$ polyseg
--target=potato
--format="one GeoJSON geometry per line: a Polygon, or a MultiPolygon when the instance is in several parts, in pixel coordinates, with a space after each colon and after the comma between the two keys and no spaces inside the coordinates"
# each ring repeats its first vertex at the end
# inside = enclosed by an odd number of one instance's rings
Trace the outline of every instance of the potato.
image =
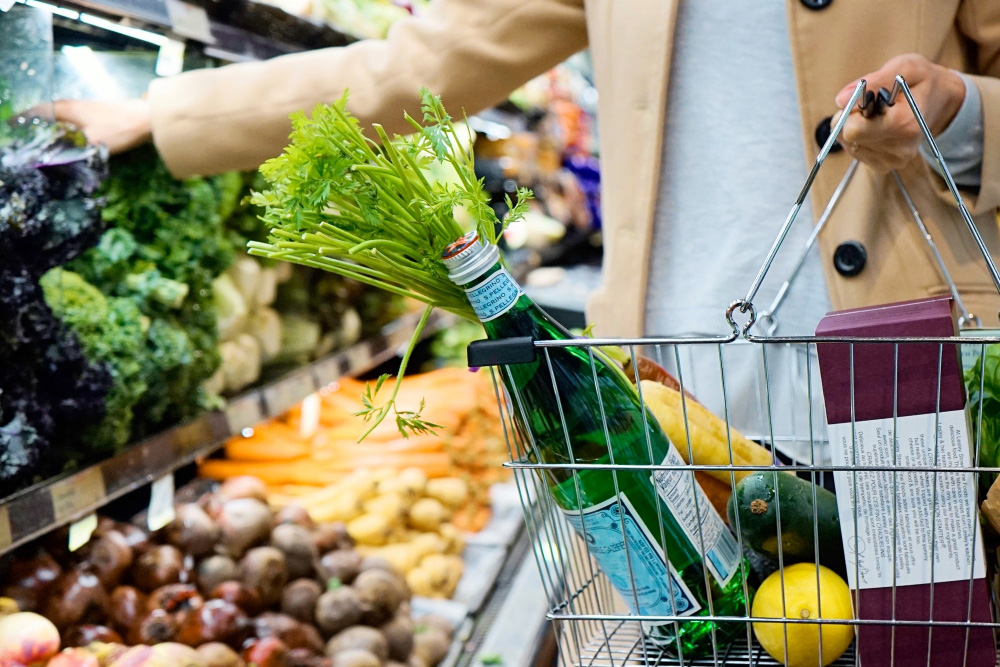
{"type": "Polygon", "coordinates": [[[423,495],[428,481],[426,473],[419,468],[412,467],[401,470],[395,478],[411,492],[417,496],[423,495]]]}
{"type": "Polygon", "coordinates": [[[364,502],[363,509],[365,513],[377,514],[383,516],[391,523],[395,524],[401,520],[406,516],[408,503],[406,499],[400,494],[396,493],[384,493],[364,502]]]}
{"type": "Polygon", "coordinates": [[[410,546],[412,550],[418,554],[420,558],[433,554],[441,554],[446,552],[448,544],[441,536],[436,533],[430,532],[418,534],[415,538],[410,541],[410,546]]]}
{"type": "Polygon", "coordinates": [[[434,479],[427,481],[425,491],[426,496],[437,500],[446,506],[452,509],[460,508],[468,502],[470,493],[468,484],[465,480],[455,477],[434,479]]]}
{"type": "Polygon", "coordinates": [[[450,523],[443,523],[439,528],[439,535],[446,542],[445,553],[456,555],[461,555],[465,547],[465,541],[460,531],[455,526],[450,523]]]}
{"type": "Polygon", "coordinates": [[[413,594],[417,596],[429,598],[438,598],[443,597],[443,593],[435,587],[433,580],[429,571],[423,568],[418,567],[406,573],[406,581],[413,594]]]}
{"type": "Polygon", "coordinates": [[[347,525],[348,533],[357,543],[377,546],[385,544],[391,531],[390,522],[382,515],[370,513],[361,516],[351,521],[347,525]]]}
{"type": "Polygon", "coordinates": [[[445,508],[441,502],[432,498],[423,498],[414,503],[409,512],[409,521],[410,525],[417,529],[425,531],[436,531],[443,521],[447,519],[449,513],[445,508]]]}

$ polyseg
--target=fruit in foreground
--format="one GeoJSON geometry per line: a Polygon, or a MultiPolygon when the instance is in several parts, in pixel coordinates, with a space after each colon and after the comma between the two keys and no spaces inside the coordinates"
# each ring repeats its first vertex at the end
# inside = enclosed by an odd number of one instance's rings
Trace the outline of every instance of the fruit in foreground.
{"type": "Polygon", "coordinates": [[[58,631],[51,621],[40,615],[30,612],[18,612],[4,617],[0,622],[0,665],[29,665],[36,662],[44,662],[56,654],[60,648],[60,637],[58,631]]]}
{"type": "MultiPolygon", "coordinates": [[[[851,593],[845,581],[830,569],[810,563],[799,563],[772,574],[760,585],[753,601],[751,614],[755,619],[770,618],[848,620],[853,618],[851,593]]],[[[768,622],[753,622],[753,628],[756,639],[770,656],[787,667],[812,667],[831,664],[845,652],[854,638],[853,625],[768,622]]]]}

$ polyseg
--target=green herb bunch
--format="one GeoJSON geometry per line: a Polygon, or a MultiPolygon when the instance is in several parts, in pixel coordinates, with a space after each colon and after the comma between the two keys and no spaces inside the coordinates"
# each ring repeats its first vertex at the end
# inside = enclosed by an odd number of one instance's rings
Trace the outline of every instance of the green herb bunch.
{"type": "MultiPolygon", "coordinates": [[[[405,118],[416,131],[410,136],[390,138],[380,125],[373,126],[378,142],[363,134],[359,121],[347,112],[348,92],[335,104],[317,106],[310,118],[301,112],[292,116],[291,144],[282,155],[268,161],[260,169],[270,188],[254,194],[254,203],[264,208],[263,220],[271,232],[267,242],[249,242],[248,247],[251,255],[280,259],[326,270],[423,302],[426,307],[403,358],[391,398],[381,407],[374,398],[385,379],[367,391],[361,416],[373,422],[369,432],[392,412],[402,434],[426,432],[436,426],[421,420],[418,413],[396,411],[394,401],[408,361],[433,308],[441,308],[478,323],[464,292],[450,280],[440,259],[443,249],[467,231],[456,219],[456,213],[465,212],[484,241],[495,244],[501,225],[475,172],[471,135],[464,143],[439,97],[421,88],[423,123],[406,114],[405,118]],[[453,168],[457,178],[445,183],[426,175],[435,162],[453,168]]],[[[527,211],[532,192],[521,188],[504,222],[521,219],[527,211]]]]}

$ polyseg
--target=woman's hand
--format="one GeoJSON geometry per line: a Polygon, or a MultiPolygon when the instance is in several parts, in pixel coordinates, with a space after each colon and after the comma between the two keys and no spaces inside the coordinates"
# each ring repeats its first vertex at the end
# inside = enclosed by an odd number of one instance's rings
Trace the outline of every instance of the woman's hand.
{"type": "MultiPolygon", "coordinates": [[[[878,171],[888,171],[902,167],[918,156],[918,149],[924,139],[917,122],[904,97],[900,93],[894,106],[886,108],[885,113],[868,119],[862,117],[858,109],[854,108],[841,133],[840,142],[851,155],[878,171]]],[[[965,95],[965,84],[961,77],[952,70],[933,63],[918,54],[906,54],[889,59],[881,68],[862,77],[866,80],[866,90],[877,93],[880,86],[892,90],[896,74],[901,74],[906,81],[932,133],[936,136],[946,129],[962,105],[965,95]]],[[[836,96],[836,104],[843,110],[858,82],[854,81],[845,86],[836,96]]],[[[836,124],[841,112],[831,121],[836,124]]]]}
{"type": "Polygon", "coordinates": [[[105,144],[111,154],[127,151],[149,141],[151,137],[151,114],[149,102],[143,98],[121,101],[59,100],[54,103],[54,111],[55,119],[73,124],[83,131],[88,140],[94,144],[105,144]]]}

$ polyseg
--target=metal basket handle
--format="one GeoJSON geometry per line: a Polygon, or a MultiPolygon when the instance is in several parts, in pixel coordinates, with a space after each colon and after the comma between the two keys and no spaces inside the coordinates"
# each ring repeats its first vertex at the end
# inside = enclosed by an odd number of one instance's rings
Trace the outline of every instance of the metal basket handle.
{"type": "MultiPolygon", "coordinates": [[[[866,93],[866,80],[860,79],[845,109],[852,109],[857,104],[866,118],[876,114],[885,106],[893,106],[899,92],[902,92],[931,150],[962,217],[982,254],[998,292],[1000,295],[1000,274],[961,196],[936,142],[902,75],[897,75],[892,92],[866,93]]],[[[832,149],[850,114],[843,112],[820,151],[787,217],[744,298],[733,302],[726,311],[726,317],[734,333],[747,339],[762,338],[749,334],[750,330],[758,320],[753,301],[778,252],[799,212],[820,168],[832,149]],[[735,310],[749,314],[749,318],[742,328],[734,321],[735,310]]],[[[776,329],[775,314],[785,297],[791,284],[804,264],[811,249],[857,169],[858,161],[854,159],[835,190],[806,243],[789,276],[784,282],[767,310],[761,313],[760,320],[770,336],[776,329]]],[[[937,248],[904,184],[897,173],[893,171],[894,180],[914,220],[927,243],[961,313],[959,324],[981,326],[979,318],[967,310],[937,248]]]]}

